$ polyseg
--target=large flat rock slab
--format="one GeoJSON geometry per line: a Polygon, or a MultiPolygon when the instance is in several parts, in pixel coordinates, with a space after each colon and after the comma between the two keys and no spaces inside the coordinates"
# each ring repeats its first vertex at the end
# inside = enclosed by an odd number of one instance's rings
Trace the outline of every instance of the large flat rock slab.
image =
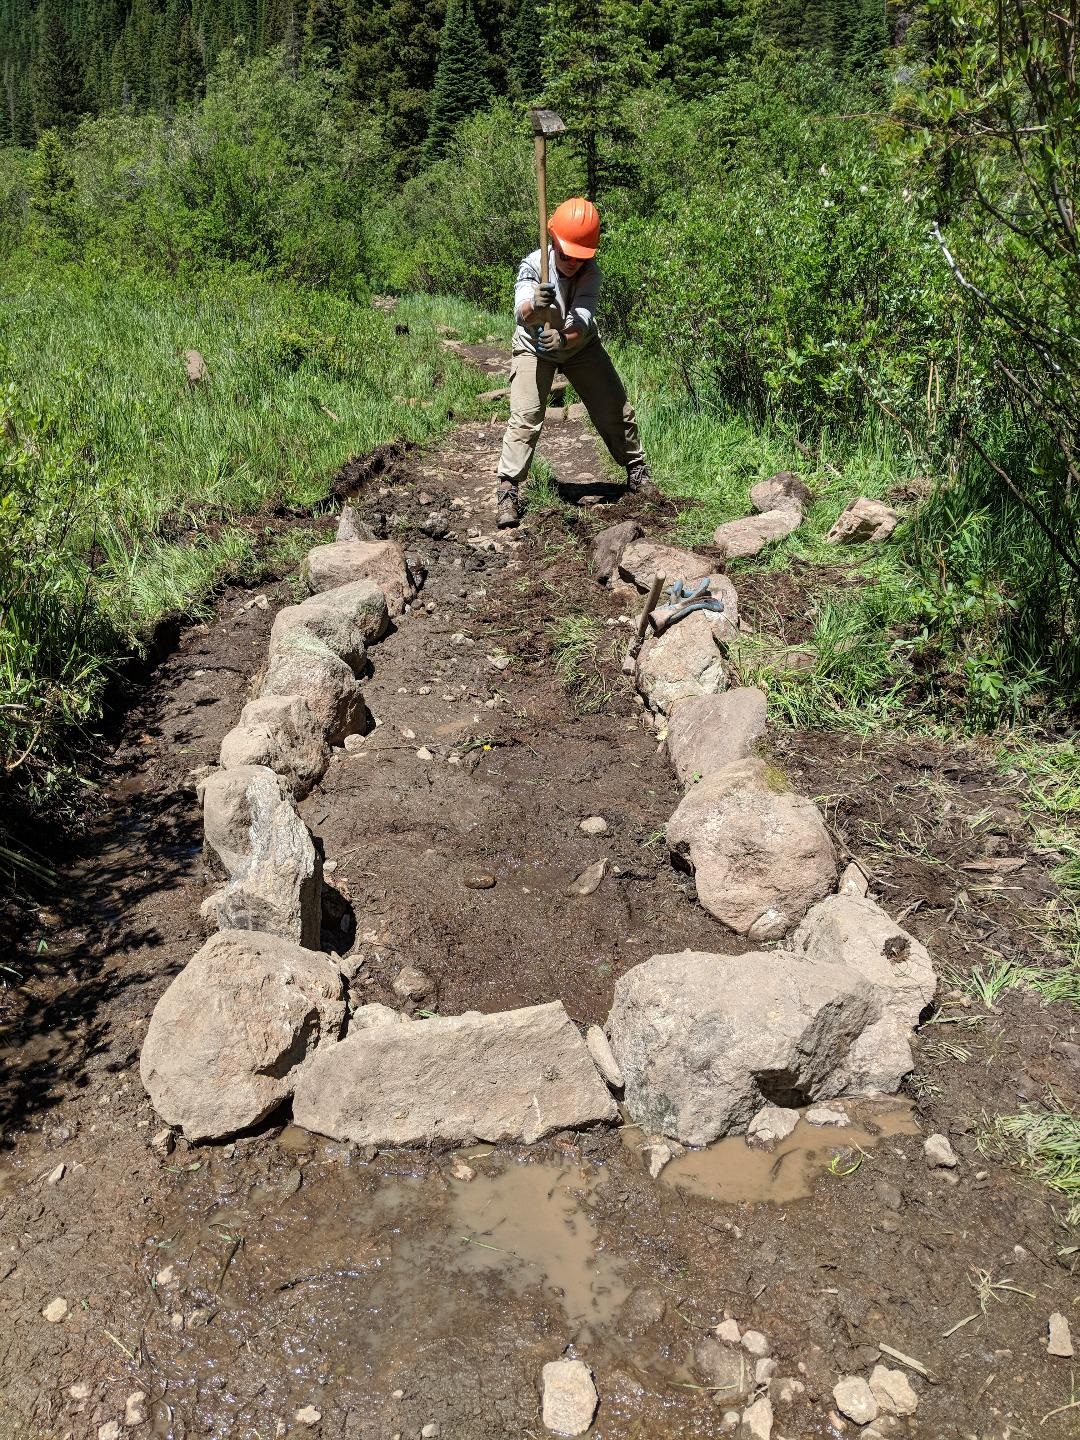
{"type": "Polygon", "coordinates": [[[297,1125],[342,1140],[381,1146],[450,1146],[474,1141],[534,1141],[554,1131],[616,1119],[618,1110],[561,1001],[497,1014],[431,1018],[406,1025],[379,1025],[348,1036],[338,1045],[320,1053],[304,1073],[294,1095],[293,1112],[297,1125]]]}
{"type": "Polygon", "coordinates": [[[756,687],[736,687],[721,694],[686,698],[676,704],[670,718],[667,733],[668,753],[679,780],[684,787],[696,784],[733,762],[752,756],[756,742],[764,732],[766,724],[766,695],[756,687]]]}
{"type": "Polygon", "coordinates": [[[798,506],[790,505],[782,508],[739,518],[723,523],[716,528],[713,535],[713,544],[726,559],[749,558],[757,555],[767,546],[793,533],[802,524],[803,514],[798,506]]]}
{"type": "Polygon", "coordinates": [[[260,1122],[289,1097],[301,1067],[327,1043],[338,1039],[346,1012],[340,973],[330,959],[268,934],[224,932],[210,938],[164,993],[154,1009],[140,1058],[141,1079],[159,1116],[194,1141],[220,1139],[260,1122]]]}
{"type": "Polygon", "coordinates": [[[667,825],[667,841],[674,858],[693,868],[699,900],[704,908],[732,930],[759,942],[781,938],[796,926],[813,903],[828,894],[837,882],[837,865],[831,839],[815,804],[791,791],[782,775],[763,761],[754,757],[731,763],[690,788],[667,825]]]}
{"type": "Polygon", "coordinates": [[[390,616],[399,616],[416,593],[404,553],[396,542],[390,540],[356,541],[337,541],[311,549],[301,567],[301,578],[314,595],[361,580],[372,581],[382,590],[390,616]]]}

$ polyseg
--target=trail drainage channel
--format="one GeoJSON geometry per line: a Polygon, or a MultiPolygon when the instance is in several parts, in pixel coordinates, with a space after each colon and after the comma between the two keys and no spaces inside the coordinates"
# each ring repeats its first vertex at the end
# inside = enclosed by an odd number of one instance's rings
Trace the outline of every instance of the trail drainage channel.
{"type": "MultiPolygon", "coordinates": [[[[993,1332],[1001,1396],[987,1397],[982,1319],[972,1321],[962,1349],[941,1338],[972,1307],[971,1273],[1016,1264],[1019,1242],[1056,1309],[1067,1308],[1067,1277],[1047,1257],[1043,1208],[1025,1192],[926,1163],[912,1112],[896,1099],[845,1101],[822,1129],[807,1122],[765,1151],[738,1136],[690,1153],[624,1125],[557,1131],[534,1143],[415,1149],[347,1143],[287,1123],[287,1111],[209,1147],[163,1132],[138,1083],[139,1052],[152,1009],[203,939],[199,909],[252,903],[248,895],[222,899],[198,855],[202,826],[187,772],[213,764],[265,662],[273,615],[297,597],[288,580],[258,596],[228,595],[214,624],[192,629],[164,666],[116,752],[116,804],[53,920],[55,989],[42,997],[41,1039],[28,1035],[11,1080],[38,1127],[19,1138],[2,1184],[3,1436],[116,1436],[129,1430],[165,1437],[323,1435],[349,1440],[498,1440],[542,1435],[542,1367],[566,1354],[590,1365],[601,1398],[591,1433],[605,1440],[726,1433],[810,1437],[857,1432],[833,1393],[842,1376],[876,1386],[877,1435],[1007,1435],[1015,1381],[1025,1377],[1025,1414],[1054,1408],[1036,1323],[1017,1305],[993,1332]]],[[[672,514],[638,499],[537,513],[510,539],[493,531],[492,468],[499,428],[466,425],[431,456],[405,455],[352,497],[359,523],[396,538],[426,579],[409,612],[380,640],[362,698],[376,721],[333,750],[321,780],[295,803],[322,869],[321,948],[341,954],[353,1016],[376,1004],[422,1019],[562,1002],[578,1027],[607,1020],[618,980],[653,955],[743,955],[759,942],[722,928],[698,902],[690,873],[672,869],[661,834],[681,795],[658,745],[658,725],[619,674],[635,591],[595,585],[587,553],[594,532],[625,519],[662,534],[672,514]],[[556,674],[552,640],[589,620],[570,687],[556,674]],[[567,893],[599,861],[600,883],[567,893]]],[[[574,419],[548,425],[547,456],[562,477],[599,472],[591,438],[574,419]]],[[[803,1100],[784,1061],[769,1080],[779,1104],[803,1100]]],[[[1055,1418],[1040,1433],[1068,1434],[1055,1418]]]]}

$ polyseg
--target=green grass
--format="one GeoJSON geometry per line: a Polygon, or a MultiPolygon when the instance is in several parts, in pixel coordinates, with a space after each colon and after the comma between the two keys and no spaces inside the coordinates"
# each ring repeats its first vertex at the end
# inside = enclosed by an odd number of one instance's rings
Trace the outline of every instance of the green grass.
{"type": "Polygon", "coordinates": [[[0,282],[0,761],[8,780],[40,807],[63,782],[63,769],[95,723],[111,659],[145,639],[165,616],[197,612],[221,580],[257,564],[257,527],[244,517],[317,507],[342,461],[396,438],[429,442],[475,408],[474,399],[491,381],[437,345],[438,323],[488,334],[492,317],[448,302],[413,301],[402,307],[410,334],[394,333],[402,319],[341,298],[259,278],[223,274],[187,288],[137,275],[26,262],[8,265],[0,282]],[[204,355],[208,379],[189,385],[182,361],[188,347],[204,355]]]}
{"type": "Polygon", "coordinates": [[[1080,1116],[1062,1107],[1047,1112],[1027,1112],[1012,1116],[998,1116],[988,1134],[980,1138],[980,1147],[985,1153],[1006,1159],[1028,1171],[1063,1198],[1069,1207],[1063,1219],[1068,1226],[1080,1225],[1080,1116]]]}
{"type": "Polygon", "coordinates": [[[611,694],[611,685],[603,670],[600,652],[606,637],[605,626],[592,614],[577,614],[558,617],[547,626],[556,673],[570,695],[575,708],[581,713],[596,713],[606,704],[611,694]]]}

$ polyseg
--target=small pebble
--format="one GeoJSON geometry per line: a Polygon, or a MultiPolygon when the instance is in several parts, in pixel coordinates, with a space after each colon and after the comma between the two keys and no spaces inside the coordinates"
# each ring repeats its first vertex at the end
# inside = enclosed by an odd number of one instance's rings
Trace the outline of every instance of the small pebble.
{"type": "Polygon", "coordinates": [[[460,1158],[456,1158],[451,1165],[451,1173],[454,1178],[462,1182],[467,1183],[475,1179],[475,1170],[460,1158]]]}
{"type": "Polygon", "coordinates": [[[69,1312],[69,1306],[66,1299],[59,1297],[50,1302],[41,1313],[48,1323],[55,1324],[62,1322],[67,1316],[69,1312]]]}
{"type": "Polygon", "coordinates": [[[719,1339],[728,1343],[738,1345],[741,1340],[741,1334],[739,1326],[736,1320],[729,1318],[719,1323],[715,1328],[714,1332],[719,1339]]]}
{"type": "Polygon", "coordinates": [[[958,1164],[958,1159],[947,1137],[939,1133],[929,1135],[924,1143],[923,1149],[927,1165],[931,1168],[939,1168],[954,1169],[958,1164]]]}
{"type": "Polygon", "coordinates": [[[493,888],[496,884],[496,877],[488,872],[470,872],[464,878],[464,883],[467,888],[482,890],[493,888]]]}
{"type": "Polygon", "coordinates": [[[163,1287],[168,1287],[176,1283],[176,1274],[175,1267],[171,1264],[162,1268],[155,1276],[155,1285],[163,1287]]]}
{"type": "Polygon", "coordinates": [[[147,1420],[146,1393],[140,1390],[134,1392],[128,1396],[125,1405],[124,1423],[126,1427],[133,1428],[143,1424],[147,1420]]]}
{"type": "Polygon", "coordinates": [[[1050,1315],[1048,1325],[1049,1332],[1048,1349],[1048,1354],[1055,1357],[1070,1358],[1074,1355],[1074,1350],[1069,1323],[1065,1315],[1058,1311],[1050,1315]]]}
{"type": "Polygon", "coordinates": [[[51,1186],[59,1183],[63,1178],[66,1171],[66,1166],[64,1162],[60,1162],[49,1174],[45,1183],[51,1186]]]}
{"type": "Polygon", "coordinates": [[[741,1336],[741,1344],[748,1353],[756,1358],[763,1358],[769,1355],[771,1346],[765,1336],[760,1331],[748,1330],[741,1336]]]}
{"type": "Polygon", "coordinates": [[[434,1440],[440,1433],[439,1427],[436,1423],[432,1422],[427,1424],[422,1428],[421,1433],[422,1440],[434,1440]]]}
{"type": "Polygon", "coordinates": [[[416,750],[416,758],[424,762],[431,762],[435,757],[428,747],[424,746],[416,750]]]}
{"type": "Polygon", "coordinates": [[[121,1440],[121,1434],[122,1434],[120,1422],[116,1421],[110,1421],[98,1427],[97,1432],[97,1440],[121,1440]]]}
{"type": "Polygon", "coordinates": [[[320,1412],[312,1405],[308,1405],[297,1411],[294,1417],[297,1423],[311,1428],[320,1422],[322,1417],[320,1412]]]}
{"type": "Polygon", "coordinates": [[[591,837],[599,837],[607,834],[609,828],[607,823],[601,816],[593,816],[580,820],[578,828],[585,834],[591,837]]]}
{"type": "Polygon", "coordinates": [[[92,1392],[89,1384],[85,1382],[77,1382],[69,1387],[68,1393],[71,1399],[78,1402],[84,1401],[89,1398],[92,1392]]]}

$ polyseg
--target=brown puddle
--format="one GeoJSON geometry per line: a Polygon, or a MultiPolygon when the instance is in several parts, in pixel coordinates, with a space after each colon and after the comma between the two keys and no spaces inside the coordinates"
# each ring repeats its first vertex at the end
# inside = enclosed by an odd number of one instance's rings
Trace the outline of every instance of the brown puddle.
{"type": "Polygon", "coordinates": [[[395,1251],[398,1261],[430,1264],[435,1257],[461,1275],[486,1276],[496,1274],[518,1295],[537,1285],[558,1300],[569,1322],[603,1326],[630,1293],[617,1260],[597,1249],[597,1229],[587,1211],[592,1193],[606,1178],[591,1171],[586,1177],[578,1167],[541,1163],[512,1163],[495,1176],[479,1173],[471,1183],[453,1183],[449,1197],[449,1239],[440,1243],[428,1235],[413,1236],[395,1251]]]}
{"type": "MultiPolygon", "coordinates": [[[[692,1150],[671,1161],[660,1174],[662,1182],[725,1204],[758,1203],[786,1204],[809,1196],[818,1177],[830,1169],[842,1175],[861,1165],[862,1154],[890,1136],[920,1134],[910,1106],[893,1102],[889,1108],[848,1107],[854,1118],[849,1126],[811,1126],[802,1120],[790,1136],[770,1150],[748,1145],[743,1135],[726,1138],[700,1150],[692,1150]]],[[[637,1150],[645,1143],[642,1131],[632,1127],[623,1131],[624,1143],[637,1150]]]]}

